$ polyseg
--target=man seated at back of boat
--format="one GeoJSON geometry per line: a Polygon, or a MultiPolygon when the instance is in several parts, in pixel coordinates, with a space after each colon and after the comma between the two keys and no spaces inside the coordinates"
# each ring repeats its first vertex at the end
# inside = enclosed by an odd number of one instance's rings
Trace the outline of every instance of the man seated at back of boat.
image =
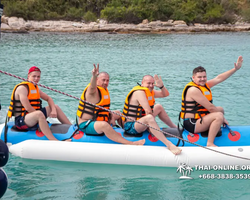
{"type": "Polygon", "coordinates": [[[46,120],[47,117],[56,118],[63,124],[72,124],[60,108],[59,106],[55,105],[53,99],[48,95],[42,91],[37,85],[40,80],[41,75],[41,71],[38,67],[34,66],[29,69],[28,76],[28,81],[17,84],[14,88],[11,96],[11,100],[8,113],[9,118],[13,116],[15,117],[15,125],[17,129],[22,130],[34,130],[38,128],[38,124],[41,130],[46,137],[50,140],[57,140],[53,135],[46,120]],[[48,102],[48,106],[42,108],[41,99],[42,99],[48,102]]]}
{"type": "MultiPolygon", "coordinates": [[[[107,88],[109,83],[109,74],[105,72],[101,72],[99,75],[99,63],[96,67],[95,63],[92,72],[92,77],[90,82],[83,92],[80,99],[78,108],[77,113],[78,118],[79,116],[78,123],[79,129],[87,134],[94,135],[104,134],[111,140],[118,143],[136,145],[143,145],[145,142],[145,140],[134,141],[136,142],[129,141],[124,138],[110,126],[110,116],[111,118],[110,109],[110,97],[109,92],[107,88]],[[105,110],[101,108],[107,109],[105,110]]],[[[114,124],[114,120],[119,118],[112,114],[113,120],[114,124]]]]}
{"type": "Polygon", "coordinates": [[[243,60],[242,56],[239,56],[237,62],[238,63],[234,63],[234,68],[221,74],[216,77],[212,79],[207,81],[207,76],[205,68],[200,66],[194,69],[193,72],[192,81],[187,84],[184,89],[182,95],[182,106],[180,114],[180,118],[184,119],[183,125],[186,130],[192,133],[196,133],[203,132],[208,130],[208,135],[207,146],[214,146],[215,148],[214,140],[217,134],[220,129],[222,124],[228,124],[227,120],[224,117],[224,109],[221,107],[216,107],[212,102],[212,93],[210,88],[222,82],[228,78],[241,68],[243,60]]]}
{"type": "Polygon", "coordinates": [[[166,97],[170,94],[167,89],[163,84],[162,79],[156,75],[153,78],[151,75],[147,75],[142,78],[141,86],[135,86],[128,94],[125,101],[123,112],[124,117],[122,117],[124,130],[129,134],[137,135],[145,131],[148,127],[142,124],[150,125],[149,131],[157,138],[166,145],[171,152],[176,155],[181,154],[181,149],[177,147],[169,141],[163,133],[156,130],[160,130],[160,129],[155,119],[156,115],[166,124],[172,128],[176,128],[176,126],[171,120],[164,109],[160,104],[155,104],[155,98],[161,98],[166,97]],[[160,88],[160,91],[154,90],[154,86],[160,88]],[[141,123],[137,123],[136,121],[137,120],[141,123]]]}

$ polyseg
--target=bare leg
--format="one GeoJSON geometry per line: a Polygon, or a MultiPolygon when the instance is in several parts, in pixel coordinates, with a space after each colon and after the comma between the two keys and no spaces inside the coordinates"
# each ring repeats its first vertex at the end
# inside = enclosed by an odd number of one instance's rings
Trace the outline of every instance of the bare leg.
{"type": "MultiPolygon", "coordinates": [[[[149,129],[152,134],[167,146],[170,151],[174,154],[177,155],[181,153],[181,149],[177,147],[168,140],[167,139],[163,133],[156,130],[154,130],[156,129],[160,130],[159,126],[158,125],[155,120],[154,116],[152,115],[147,115],[139,119],[139,121],[152,127],[154,127],[149,129]]],[[[135,123],[135,128],[139,133],[144,131],[148,128],[147,127],[138,123],[135,123]]]]}
{"type": "Polygon", "coordinates": [[[54,105],[56,106],[57,113],[57,117],[59,121],[63,124],[70,124],[71,126],[71,123],[67,117],[58,105],[54,105]]]}
{"type": "Polygon", "coordinates": [[[214,145],[214,140],[223,122],[224,121],[219,118],[217,118],[211,123],[208,136],[207,145],[208,146],[214,146],[216,147],[215,143],[214,145]]]}
{"type": "Polygon", "coordinates": [[[224,116],[222,112],[214,112],[216,113],[211,113],[203,117],[202,122],[203,123],[200,123],[200,119],[196,121],[195,133],[201,132],[205,131],[209,129],[207,144],[207,146],[214,147],[216,147],[215,143],[214,145],[214,140],[223,122],[224,116]]]}
{"type": "MultiPolygon", "coordinates": [[[[70,124],[71,126],[71,123],[67,117],[58,105],[55,105],[57,113],[57,117],[59,121],[63,124],[70,124]]],[[[47,116],[49,116],[51,111],[50,107],[48,106],[46,106],[47,116]]]]}
{"type": "Polygon", "coordinates": [[[122,113],[118,110],[114,110],[111,114],[112,116],[110,122],[110,124],[114,126],[115,124],[116,126],[116,121],[119,125],[120,127],[121,125],[121,117],[120,116],[122,113]],[[115,114],[113,112],[120,114],[120,115],[115,114]]]}
{"type": "Polygon", "coordinates": [[[177,128],[177,126],[173,123],[163,107],[161,106],[163,105],[157,104],[154,106],[153,113],[154,117],[158,116],[160,119],[162,121],[171,128],[177,128]]]}
{"type": "Polygon", "coordinates": [[[145,139],[133,142],[131,141],[129,141],[122,137],[118,132],[114,131],[114,130],[107,122],[103,121],[96,121],[94,125],[94,129],[99,133],[103,133],[111,140],[115,142],[123,144],[138,145],[143,145],[145,143],[145,139]]]}
{"type": "Polygon", "coordinates": [[[112,113],[113,116],[111,117],[114,117],[115,120],[117,120],[121,118],[120,116],[121,115],[122,115],[122,113],[118,110],[114,110],[113,112],[120,114],[120,115],[116,115],[118,114],[114,114],[112,113]]]}
{"type": "MultiPolygon", "coordinates": [[[[27,126],[31,127],[37,124],[38,123],[41,130],[46,137],[50,140],[57,140],[53,135],[49,127],[45,117],[43,113],[40,111],[35,111],[31,113],[30,113],[25,116],[25,122],[27,126]]],[[[69,140],[65,140],[67,141],[71,141],[71,139],[69,140]]]]}

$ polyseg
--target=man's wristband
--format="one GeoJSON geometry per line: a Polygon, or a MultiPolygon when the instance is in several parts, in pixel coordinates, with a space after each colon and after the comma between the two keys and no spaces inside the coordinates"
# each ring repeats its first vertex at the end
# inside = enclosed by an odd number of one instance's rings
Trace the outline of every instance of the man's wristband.
{"type": "Polygon", "coordinates": [[[158,88],[161,89],[165,86],[164,85],[160,87],[158,88]]]}

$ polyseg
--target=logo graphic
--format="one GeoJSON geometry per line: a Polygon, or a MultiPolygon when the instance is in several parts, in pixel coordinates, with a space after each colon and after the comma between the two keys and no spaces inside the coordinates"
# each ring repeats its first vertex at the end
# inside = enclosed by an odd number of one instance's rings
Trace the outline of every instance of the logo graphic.
{"type": "Polygon", "coordinates": [[[189,166],[185,163],[180,163],[179,167],[177,168],[177,172],[181,173],[183,175],[178,178],[181,179],[194,179],[188,175],[191,175],[191,171],[193,171],[192,167],[189,166]]]}

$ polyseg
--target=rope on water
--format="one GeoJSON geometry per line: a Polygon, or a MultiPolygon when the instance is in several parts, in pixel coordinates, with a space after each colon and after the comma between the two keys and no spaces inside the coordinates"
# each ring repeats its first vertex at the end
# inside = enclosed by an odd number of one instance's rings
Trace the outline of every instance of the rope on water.
{"type": "MultiPolygon", "coordinates": [[[[247,158],[230,154],[213,149],[207,147],[194,143],[182,138],[172,134],[159,129],[157,129],[141,122],[139,121],[137,121],[132,118],[128,117],[116,112],[110,110],[87,101],[83,100],[81,100],[87,104],[92,105],[109,112],[121,116],[119,117],[123,117],[132,121],[140,124],[157,131],[161,132],[166,135],[169,135],[176,138],[181,140],[192,144],[214,152],[237,158],[243,159],[246,160],[250,160],[250,158],[247,158]]],[[[75,99],[78,100],[80,100],[80,98],[76,97],[66,93],[60,91],[44,85],[38,83],[38,84],[35,83],[26,79],[15,75],[4,71],[0,70],[0,73],[2,73],[21,80],[33,83],[35,85],[37,85],[52,91],[62,94],[75,99]]]]}

